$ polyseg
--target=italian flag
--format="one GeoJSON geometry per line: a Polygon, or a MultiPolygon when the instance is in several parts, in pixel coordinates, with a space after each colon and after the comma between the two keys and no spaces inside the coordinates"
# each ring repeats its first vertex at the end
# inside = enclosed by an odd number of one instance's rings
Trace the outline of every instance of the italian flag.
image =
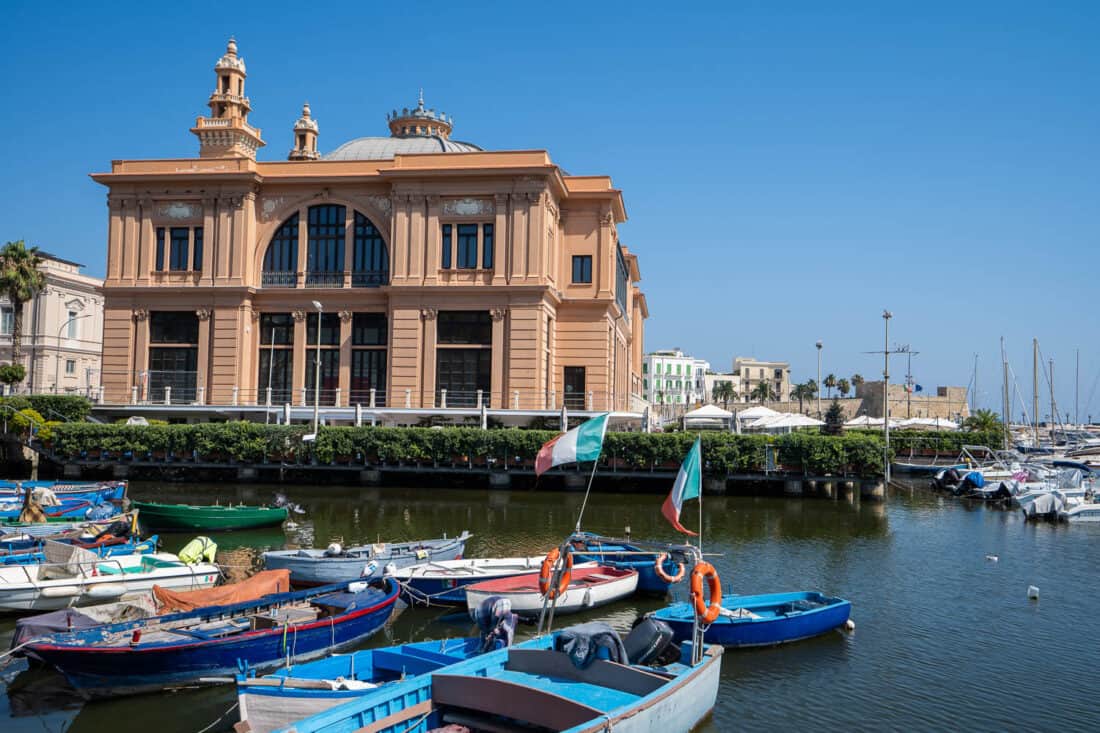
{"type": "Polygon", "coordinates": [[[538,452],[535,462],[535,472],[537,477],[557,465],[597,460],[600,455],[610,413],[605,413],[588,420],[577,427],[554,438],[543,445],[538,452]]]}
{"type": "Polygon", "coordinates": [[[669,495],[662,506],[661,512],[677,531],[693,536],[698,534],[683,527],[680,522],[680,515],[683,501],[700,497],[701,481],[701,441],[698,436],[682,465],[669,495]]]}

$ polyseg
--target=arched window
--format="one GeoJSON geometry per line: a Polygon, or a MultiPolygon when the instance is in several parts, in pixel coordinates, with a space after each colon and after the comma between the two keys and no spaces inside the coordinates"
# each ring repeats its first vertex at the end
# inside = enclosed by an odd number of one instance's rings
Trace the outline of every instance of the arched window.
{"type": "Polygon", "coordinates": [[[344,269],[344,248],[346,233],[346,208],[341,205],[319,205],[308,208],[307,287],[343,287],[344,269]]]}
{"type": "Polygon", "coordinates": [[[375,287],[388,284],[388,256],[385,244],[378,230],[368,218],[356,211],[354,221],[354,238],[352,287],[375,287]]]}
{"type": "Polygon", "coordinates": [[[299,215],[296,213],[283,223],[273,236],[265,253],[262,271],[262,286],[267,287],[297,287],[298,239],[299,215]]]}

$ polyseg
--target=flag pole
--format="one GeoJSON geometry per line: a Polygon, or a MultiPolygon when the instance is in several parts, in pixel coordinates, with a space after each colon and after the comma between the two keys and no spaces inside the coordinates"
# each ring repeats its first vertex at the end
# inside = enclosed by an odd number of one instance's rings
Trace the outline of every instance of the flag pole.
{"type": "Polygon", "coordinates": [[[590,476],[584,497],[582,501],[582,505],[578,516],[575,528],[575,533],[579,533],[581,530],[581,525],[583,516],[589,495],[593,482],[599,458],[597,457],[593,462],[592,470],[590,476]]]}
{"type": "Polygon", "coordinates": [[[701,437],[697,437],[697,441],[699,445],[699,481],[700,481],[698,502],[699,524],[698,543],[700,558],[701,561],[703,550],[702,546],[703,534],[703,517],[702,506],[703,500],[702,455],[701,437]]]}

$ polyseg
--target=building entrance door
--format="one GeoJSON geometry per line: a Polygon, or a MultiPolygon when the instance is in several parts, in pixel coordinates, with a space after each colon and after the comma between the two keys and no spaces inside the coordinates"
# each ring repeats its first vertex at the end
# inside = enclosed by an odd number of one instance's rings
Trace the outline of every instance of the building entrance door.
{"type": "Polygon", "coordinates": [[[568,367],[564,368],[564,403],[567,408],[579,410],[585,409],[586,375],[584,367],[568,367]]]}

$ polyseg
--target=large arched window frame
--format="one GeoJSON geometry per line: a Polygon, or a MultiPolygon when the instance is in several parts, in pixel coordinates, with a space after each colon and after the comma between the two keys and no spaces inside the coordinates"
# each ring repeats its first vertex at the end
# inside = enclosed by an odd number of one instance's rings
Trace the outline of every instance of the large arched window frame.
{"type": "Polygon", "coordinates": [[[263,287],[341,288],[348,284],[354,287],[377,287],[389,284],[389,262],[388,249],[380,231],[366,214],[339,204],[319,204],[303,209],[287,218],[272,236],[263,256],[261,282],[263,287]],[[299,283],[299,249],[305,261],[304,281],[299,283]],[[303,213],[305,219],[304,232],[302,224],[303,213]]]}

